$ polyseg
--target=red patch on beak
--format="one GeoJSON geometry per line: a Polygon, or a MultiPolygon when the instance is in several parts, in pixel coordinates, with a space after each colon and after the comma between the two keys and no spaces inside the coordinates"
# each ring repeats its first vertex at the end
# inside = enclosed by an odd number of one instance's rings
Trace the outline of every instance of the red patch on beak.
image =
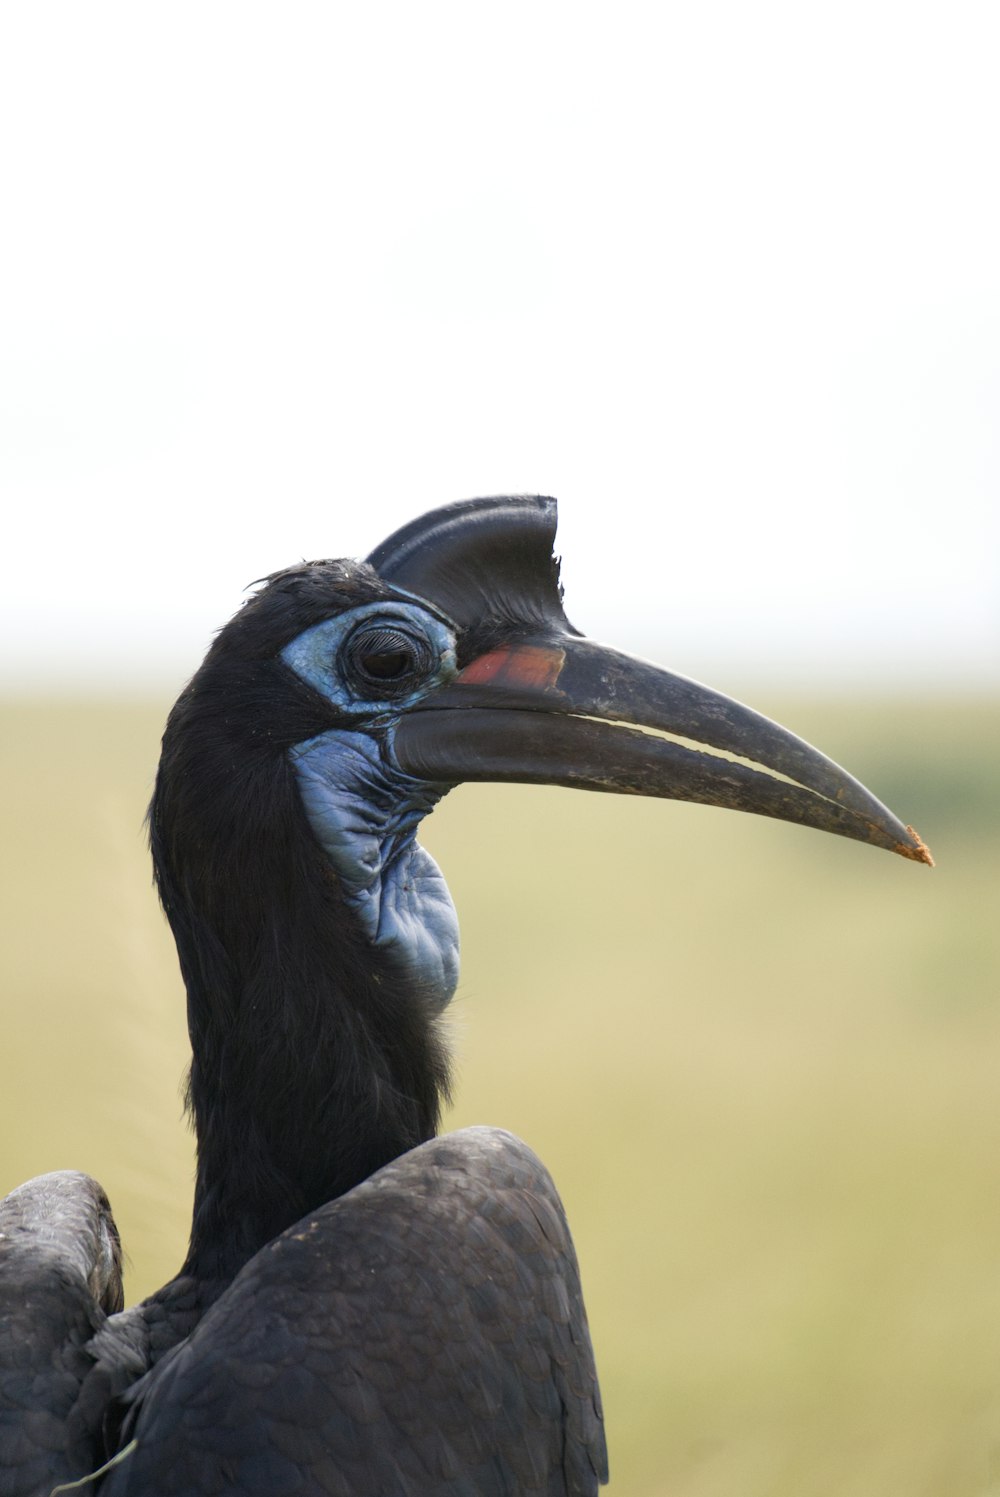
{"type": "Polygon", "coordinates": [[[555,686],[565,661],[565,652],[558,648],[524,644],[502,646],[472,661],[457,677],[457,684],[496,685],[546,690],[555,686]]]}

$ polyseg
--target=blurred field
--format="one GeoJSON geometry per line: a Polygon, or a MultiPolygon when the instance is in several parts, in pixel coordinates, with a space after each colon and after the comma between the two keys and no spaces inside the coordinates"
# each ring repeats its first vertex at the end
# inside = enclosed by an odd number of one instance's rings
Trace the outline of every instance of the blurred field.
{"type": "MultiPolygon", "coordinates": [[[[522,788],[467,788],[450,797],[427,825],[424,840],[445,867],[464,925],[463,987],[455,1006],[456,1104],[448,1123],[497,1122],[525,1136],[552,1168],[574,1224],[607,1406],[614,1491],[621,1497],[976,1497],[1000,1494],[1000,1014],[998,876],[1000,705],[949,701],[887,706],[773,700],[753,699],[850,768],[926,837],[939,862],[933,871],[818,833],[700,808],[522,788]]],[[[132,1262],[128,1298],[140,1297],[172,1273],[184,1252],[192,1156],[179,1102],[186,1047],[182,996],[170,942],[152,897],[142,827],[165,703],[147,706],[7,704],[0,721],[4,1020],[0,1089],[0,1190],[52,1167],[87,1168],[108,1188],[132,1262]]]]}

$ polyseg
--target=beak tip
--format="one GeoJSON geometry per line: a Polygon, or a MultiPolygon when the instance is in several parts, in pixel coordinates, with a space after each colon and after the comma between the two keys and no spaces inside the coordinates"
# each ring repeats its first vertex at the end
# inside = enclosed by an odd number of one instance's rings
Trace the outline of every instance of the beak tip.
{"type": "Polygon", "coordinates": [[[931,867],[935,866],[935,861],[929,849],[912,826],[907,825],[906,830],[913,842],[909,843],[899,842],[894,850],[904,857],[931,867]]]}

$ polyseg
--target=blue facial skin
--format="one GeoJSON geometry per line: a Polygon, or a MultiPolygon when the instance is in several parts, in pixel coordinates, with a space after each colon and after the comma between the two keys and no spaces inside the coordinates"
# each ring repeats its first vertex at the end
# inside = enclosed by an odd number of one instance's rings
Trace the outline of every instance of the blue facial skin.
{"type": "Polygon", "coordinates": [[[450,787],[417,779],[399,769],[393,751],[393,727],[400,714],[457,673],[453,630],[425,609],[403,602],[368,604],[315,626],[292,641],[280,656],[288,666],[344,713],[357,720],[357,728],[333,728],[289,750],[309,823],[339,877],[345,900],[355,914],[366,937],[435,1012],[443,1009],[453,996],[459,975],[459,937],[456,911],[442,875],[431,856],[415,842],[417,826],[450,787]],[[370,699],[373,683],[356,680],[347,647],[363,624],[395,630],[415,640],[421,652],[420,669],[411,680],[400,681],[393,697],[386,682],[384,700],[370,699]],[[365,730],[380,729],[378,738],[365,730]]]}

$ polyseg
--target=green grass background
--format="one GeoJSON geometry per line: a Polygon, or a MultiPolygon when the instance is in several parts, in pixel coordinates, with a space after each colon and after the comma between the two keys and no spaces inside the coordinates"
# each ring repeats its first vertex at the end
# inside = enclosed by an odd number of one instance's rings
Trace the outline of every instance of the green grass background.
{"type": "MultiPolygon", "coordinates": [[[[836,838],[704,808],[517,787],[468,787],[450,796],[426,826],[424,840],[444,866],[463,921],[463,981],[453,1009],[457,1092],[448,1127],[482,1121],[511,1127],[539,1150],[564,1194],[581,1261],[609,1422],[613,1492],[632,1497],[977,1497],[1000,1493],[1000,1011],[998,876],[1000,706],[947,699],[887,705],[787,700],[757,692],[753,701],[844,763],[925,836],[939,862],[933,871],[836,838]]],[[[129,1254],[128,1299],[135,1300],[171,1275],[184,1252],[193,1155],[179,1100],[186,1053],[182,995],[170,941],[152,894],[142,827],[166,704],[7,703],[0,720],[4,922],[0,1190],[50,1168],[85,1168],[108,1188],[129,1254]]]]}

